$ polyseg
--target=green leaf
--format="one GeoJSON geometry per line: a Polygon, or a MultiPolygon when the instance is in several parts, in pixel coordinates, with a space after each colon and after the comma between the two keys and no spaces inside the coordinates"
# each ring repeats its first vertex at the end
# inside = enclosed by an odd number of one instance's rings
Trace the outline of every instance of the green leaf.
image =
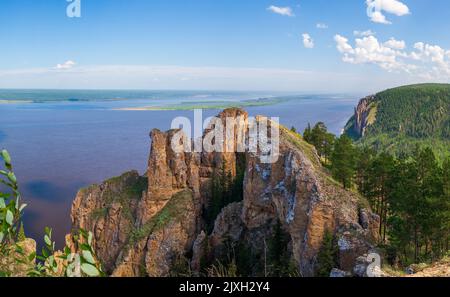
{"type": "Polygon", "coordinates": [[[14,224],[13,223],[14,217],[13,213],[9,210],[7,210],[6,217],[6,219],[5,217],[7,223],[10,225],[14,224]]]}
{"type": "Polygon", "coordinates": [[[44,238],[44,240],[47,246],[51,246],[52,244],[51,240],[48,235],[45,235],[44,238]]]}
{"type": "Polygon", "coordinates": [[[11,183],[15,184],[17,183],[17,179],[14,173],[13,172],[9,172],[8,174],[8,178],[10,182],[11,180],[11,183]]]}
{"type": "Polygon", "coordinates": [[[36,256],[37,259],[41,261],[46,261],[46,257],[42,256],[36,256]]]}
{"type": "Polygon", "coordinates": [[[11,165],[11,158],[8,152],[4,149],[1,151],[1,155],[4,161],[7,165],[11,165]]]}
{"type": "Polygon", "coordinates": [[[93,257],[91,252],[89,251],[84,251],[86,250],[82,251],[82,257],[88,262],[95,265],[96,263],[94,257],[93,257]]]}
{"type": "Polygon", "coordinates": [[[42,253],[44,260],[49,257],[49,255],[46,249],[44,247],[42,250],[42,253]]]}
{"type": "Polygon", "coordinates": [[[80,244],[79,246],[81,250],[83,250],[87,251],[91,250],[91,247],[89,245],[82,243],[84,244],[80,244]]]}
{"type": "Polygon", "coordinates": [[[2,209],[6,208],[6,206],[4,198],[0,198],[0,209],[2,209]]]}
{"type": "Polygon", "coordinates": [[[3,241],[4,237],[4,233],[2,232],[0,232],[0,243],[3,241]]]}
{"type": "Polygon", "coordinates": [[[28,257],[28,259],[30,262],[34,260],[35,260],[36,256],[36,252],[32,252],[28,257]]]}
{"type": "Polygon", "coordinates": [[[96,267],[90,264],[86,263],[85,263],[81,265],[81,270],[87,275],[91,277],[96,277],[100,275],[100,273],[96,267]]]}

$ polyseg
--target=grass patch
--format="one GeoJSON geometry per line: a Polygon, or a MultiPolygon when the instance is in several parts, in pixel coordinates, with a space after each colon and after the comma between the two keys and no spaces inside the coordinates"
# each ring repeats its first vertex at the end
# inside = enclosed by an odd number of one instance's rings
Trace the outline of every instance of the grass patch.
{"type": "Polygon", "coordinates": [[[369,115],[367,117],[367,125],[371,125],[375,123],[378,109],[378,103],[374,102],[372,104],[371,102],[369,109],[370,107],[369,115]]]}
{"type": "MultiPolygon", "coordinates": [[[[148,183],[147,178],[139,176],[136,172],[127,172],[126,174],[109,179],[103,183],[104,189],[101,194],[106,207],[93,210],[91,214],[92,219],[98,219],[105,218],[109,210],[114,203],[119,203],[122,207],[122,216],[128,219],[131,225],[134,221],[134,215],[130,207],[131,200],[140,200],[143,192],[147,190],[148,183]]],[[[84,195],[85,195],[98,189],[99,185],[92,185],[79,191],[84,195]]]]}
{"type": "Polygon", "coordinates": [[[159,211],[156,215],[145,224],[141,227],[133,231],[130,238],[130,244],[135,243],[147,237],[151,234],[158,231],[165,226],[171,222],[182,220],[183,216],[187,210],[186,206],[193,202],[193,193],[189,190],[185,190],[173,195],[164,208],[159,211]]]}
{"type": "Polygon", "coordinates": [[[308,143],[302,138],[300,134],[291,131],[285,127],[281,125],[280,126],[280,137],[282,137],[297,148],[302,151],[318,170],[320,168],[322,167],[319,160],[318,161],[317,155],[315,152],[314,146],[308,143]]]}

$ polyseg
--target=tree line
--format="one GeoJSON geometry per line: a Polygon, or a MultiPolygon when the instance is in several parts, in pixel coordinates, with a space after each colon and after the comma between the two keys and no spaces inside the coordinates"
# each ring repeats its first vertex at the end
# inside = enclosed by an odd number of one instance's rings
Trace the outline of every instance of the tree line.
{"type": "Polygon", "coordinates": [[[369,202],[373,210],[380,218],[380,231],[381,245],[385,247],[391,264],[398,264],[405,266],[410,264],[437,260],[449,253],[450,231],[450,159],[449,155],[444,161],[438,161],[431,147],[416,147],[411,154],[396,158],[386,152],[377,152],[367,147],[356,146],[347,135],[337,137],[328,132],[326,127],[323,123],[319,123],[312,128],[308,125],[303,134],[304,140],[315,146],[324,166],[329,169],[332,175],[344,188],[360,192],[369,202]]]}

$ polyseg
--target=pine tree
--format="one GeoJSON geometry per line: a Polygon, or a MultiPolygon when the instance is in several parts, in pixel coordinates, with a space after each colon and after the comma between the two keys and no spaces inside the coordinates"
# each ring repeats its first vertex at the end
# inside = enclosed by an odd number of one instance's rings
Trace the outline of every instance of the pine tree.
{"type": "Polygon", "coordinates": [[[333,152],[331,158],[332,163],[331,168],[334,178],[341,182],[344,188],[350,188],[356,171],[357,152],[353,145],[352,141],[347,135],[342,135],[335,143],[333,152]]]}
{"type": "Polygon", "coordinates": [[[357,186],[360,193],[367,197],[370,191],[370,187],[369,182],[370,174],[369,172],[375,153],[370,149],[366,147],[362,149],[358,149],[357,157],[356,176],[355,180],[357,186]]]}
{"type": "Polygon", "coordinates": [[[278,277],[286,275],[289,265],[289,255],[287,247],[288,247],[289,239],[287,235],[283,230],[282,225],[280,220],[279,219],[274,227],[272,238],[269,241],[269,258],[271,269],[271,276],[276,276],[278,277]]]}
{"type": "Polygon", "coordinates": [[[383,242],[386,241],[388,213],[390,185],[389,181],[394,167],[394,159],[389,154],[383,153],[373,159],[369,164],[368,173],[368,177],[365,190],[366,192],[366,196],[371,203],[372,207],[379,216],[380,218],[380,222],[379,233],[383,240],[383,242]]]}
{"type": "Polygon", "coordinates": [[[331,133],[329,133],[326,126],[323,122],[318,122],[312,129],[309,123],[307,127],[304,132],[304,137],[303,135],[304,140],[313,145],[314,145],[320,157],[324,158],[326,163],[331,154],[336,137],[331,133]]]}
{"type": "Polygon", "coordinates": [[[316,274],[319,277],[329,277],[332,269],[336,267],[336,261],[337,251],[336,246],[334,242],[332,233],[327,230],[324,235],[322,246],[318,254],[317,260],[318,264],[318,268],[316,274]]]}
{"type": "Polygon", "coordinates": [[[312,144],[311,130],[311,126],[309,122],[308,125],[305,129],[303,135],[303,139],[307,142],[311,144],[312,144]]]}

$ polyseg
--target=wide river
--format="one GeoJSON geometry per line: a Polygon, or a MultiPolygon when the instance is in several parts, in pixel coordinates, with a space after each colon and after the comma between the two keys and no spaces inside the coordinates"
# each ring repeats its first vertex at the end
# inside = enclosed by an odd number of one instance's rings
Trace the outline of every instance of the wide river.
{"type": "Polygon", "coordinates": [[[224,106],[226,102],[246,102],[246,108],[251,115],[279,116],[281,123],[289,127],[294,126],[301,132],[308,123],[324,122],[333,133],[339,134],[352,113],[360,95],[288,95],[245,93],[167,92],[85,91],[23,91],[7,90],[0,93],[0,148],[6,148],[12,156],[14,168],[19,181],[22,195],[28,204],[25,214],[26,235],[38,239],[42,238],[45,225],[54,228],[54,237],[61,246],[65,234],[70,230],[70,210],[72,202],[78,190],[91,184],[96,183],[136,168],[141,174],[145,173],[150,144],[149,131],[154,128],[169,129],[172,121],[175,117],[182,116],[193,118],[193,111],[183,109],[177,110],[152,110],[138,111],[117,109],[153,106],[163,109],[169,106],[209,106],[203,112],[204,118],[217,114],[219,109],[210,109],[212,105],[224,106]],[[250,100],[261,98],[282,98],[282,100],[271,100],[266,104],[250,100]],[[123,99],[130,97],[137,99],[123,99]]]}

